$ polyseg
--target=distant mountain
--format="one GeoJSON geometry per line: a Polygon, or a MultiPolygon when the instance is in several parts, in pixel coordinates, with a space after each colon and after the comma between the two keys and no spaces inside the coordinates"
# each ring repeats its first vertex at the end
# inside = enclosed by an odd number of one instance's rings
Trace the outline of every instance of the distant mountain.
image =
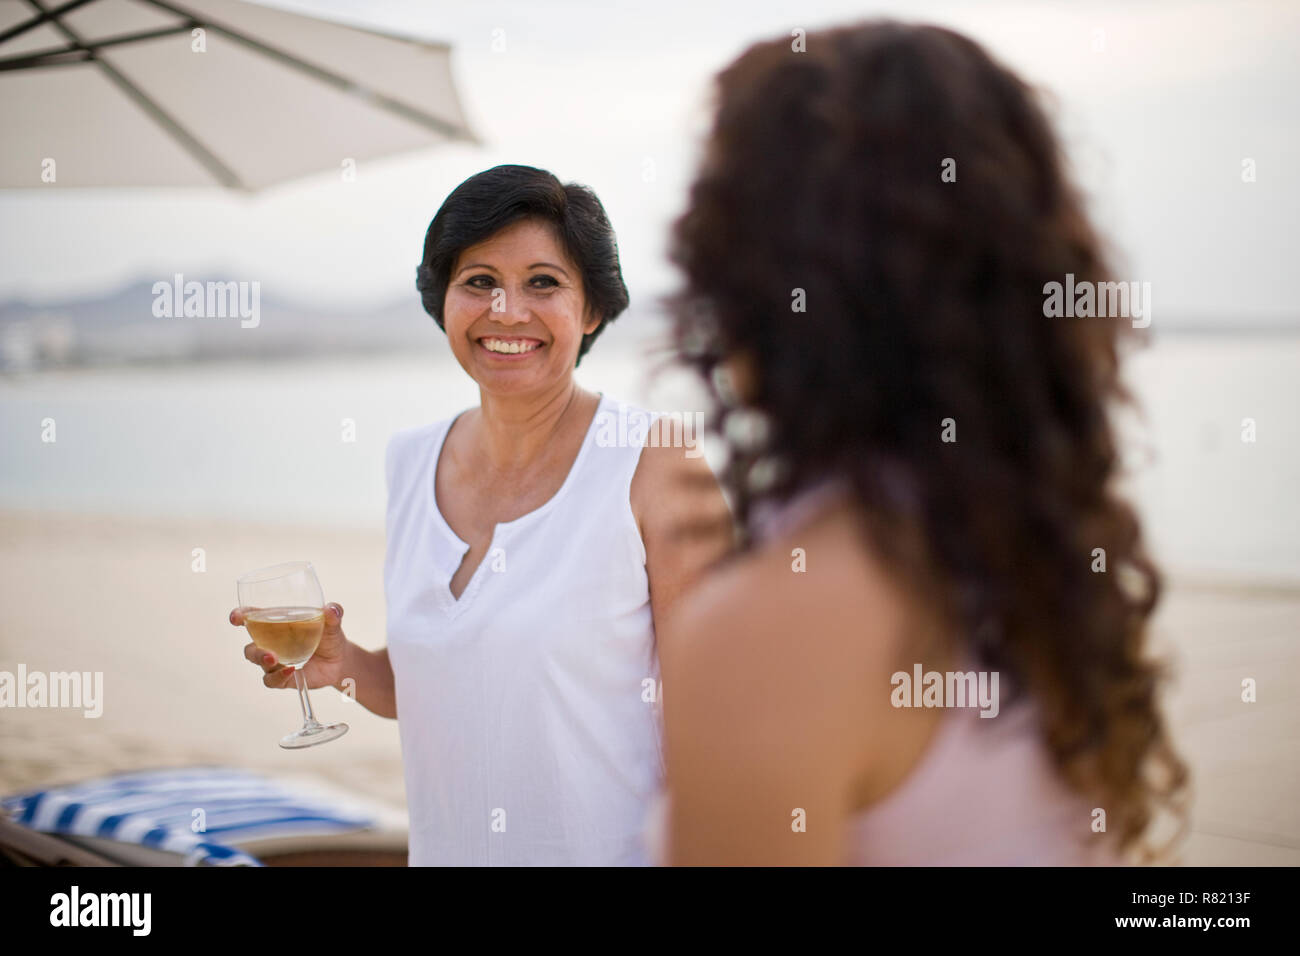
{"type": "Polygon", "coordinates": [[[177,305],[171,292],[154,294],[154,280],[135,282],[116,292],[102,297],[37,304],[16,300],[0,303],[0,370],[70,365],[247,358],[275,358],[343,350],[351,352],[389,352],[431,346],[436,328],[413,294],[366,311],[314,309],[254,292],[250,285],[202,282],[202,296],[193,300],[191,308],[204,314],[178,317],[155,315],[155,304],[177,305]]]}

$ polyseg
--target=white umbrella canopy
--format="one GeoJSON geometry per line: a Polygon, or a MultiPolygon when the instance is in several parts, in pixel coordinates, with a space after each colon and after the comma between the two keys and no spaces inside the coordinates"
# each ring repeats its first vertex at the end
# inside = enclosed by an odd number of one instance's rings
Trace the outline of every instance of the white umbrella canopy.
{"type": "Polygon", "coordinates": [[[0,187],[223,186],[248,191],[353,162],[458,140],[478,142],[467,126],[451,77],[448,45],[360,29],[234,0],[0,0],[0,187]]]}

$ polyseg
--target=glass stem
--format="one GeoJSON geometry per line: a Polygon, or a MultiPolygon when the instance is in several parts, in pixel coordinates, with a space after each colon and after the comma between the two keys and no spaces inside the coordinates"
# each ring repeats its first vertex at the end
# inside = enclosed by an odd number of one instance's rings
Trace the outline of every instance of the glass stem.
{"type": "Polygon", "coordinates": [[[305,726],[310,727],[318,726],[317,722],[312,711],[308,695],[305,677],[301,668],[295,668],[295,681],[299,694],[304,717],[305,726]]]}

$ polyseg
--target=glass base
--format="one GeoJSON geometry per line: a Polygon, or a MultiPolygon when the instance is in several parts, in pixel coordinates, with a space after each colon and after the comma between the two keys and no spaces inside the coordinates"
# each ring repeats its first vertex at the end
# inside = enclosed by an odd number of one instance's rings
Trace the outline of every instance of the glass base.
{"type": "Polygon", "coordinates": [[[309,747],[336,739],[344,735],[350,729],[346,723],[339,722],[326,725],[315,723],[305,726],[301,729],[280,739],[279,746],[285,749],[299,749],[309,747]]]}

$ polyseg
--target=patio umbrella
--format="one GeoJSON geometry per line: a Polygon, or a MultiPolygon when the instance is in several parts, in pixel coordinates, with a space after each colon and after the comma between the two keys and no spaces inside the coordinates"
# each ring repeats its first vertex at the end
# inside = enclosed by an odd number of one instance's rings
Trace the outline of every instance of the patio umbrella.
{"type": "Polygon", "coordinates": [[[448,45],[362,29],[233,0],[0,0],[0,187],[167,186],[220,186],[249,191],[325,169],[345,170],[368,159],[457,140],[477,142],[467,126],[451,79],[448,45]]]}

